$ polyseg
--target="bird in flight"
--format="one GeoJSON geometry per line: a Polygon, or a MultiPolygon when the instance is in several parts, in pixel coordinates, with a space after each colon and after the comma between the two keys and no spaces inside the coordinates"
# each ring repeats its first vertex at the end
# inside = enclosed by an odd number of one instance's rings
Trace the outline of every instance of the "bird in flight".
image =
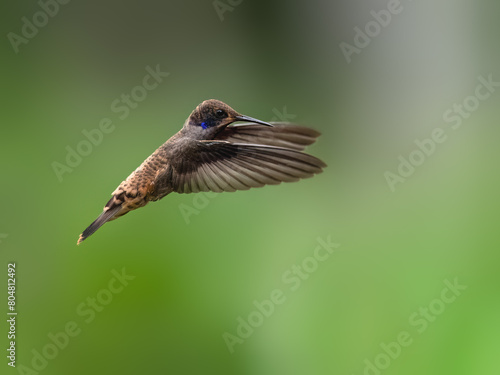
{"type": "Polygon", "coordinates": [[[203,102],[190,114],[182,129],[163,144],[118,186],[99,217],[80,235],[77,244],[81,243],[104,224],[138,208],[145,206],[149,201],[156,201],[173,192],[181,193],[214,192],[231,192],[287,182],[292,182],[321,173],[326,164],[317,158],[302,152],[306,146],[314,143],[320,132],[298,125],[279,123],[268,123],[240,114],[223,102],[212,99],[203,102]],[[246,122],[242,124],[233,124],[236,122],[246,122]]]}

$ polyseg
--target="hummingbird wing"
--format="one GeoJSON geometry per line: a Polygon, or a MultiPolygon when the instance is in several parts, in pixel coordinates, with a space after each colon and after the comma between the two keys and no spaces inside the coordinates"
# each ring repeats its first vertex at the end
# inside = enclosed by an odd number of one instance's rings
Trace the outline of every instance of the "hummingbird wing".
{"type": "Polygon", "coordinates": [[[177,163],[170,165],[166,174],[159,178],[169,180],[172,190],[179,193],[191,193],[203,191],[230,192],[286,182],[293,182],[303,178],[307,178],[322,172],[322,168],[326,166],[322,161],[313,156],[291,149],[266,145],[237,143],[231,143],[226,141],[204,140],[197,141],[188,158],[183,158],[177,163]]]}
{"type": "Polygon", "coordinates": [[[307,146],[315,142],[321,134],[315,130],[299,125],[284,123],[272,123],[273,127],[265,126],[254,123],[247,123],[240,125],[231,125],[227,127],[218,134],[214,139],[238,143],[260,144],[264,145],[275,146],[301,151],[307,146]]]}

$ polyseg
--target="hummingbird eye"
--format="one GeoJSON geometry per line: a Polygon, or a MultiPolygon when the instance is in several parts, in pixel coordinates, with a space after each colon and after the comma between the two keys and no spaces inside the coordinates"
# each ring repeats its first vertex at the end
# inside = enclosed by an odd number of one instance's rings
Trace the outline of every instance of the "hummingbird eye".
{"type": "Polygon", "coordinates": [[[216,114],[216,117],[220,119],[221,118],[223,118],[227,116],[227,114],[224,110],[218,109],[215,114],[216,114]]]}

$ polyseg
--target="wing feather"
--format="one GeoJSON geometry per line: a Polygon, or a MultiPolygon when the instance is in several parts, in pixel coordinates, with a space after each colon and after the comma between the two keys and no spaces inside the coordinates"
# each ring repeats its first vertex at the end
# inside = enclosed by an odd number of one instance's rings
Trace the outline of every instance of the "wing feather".
{"type": "Polygon", "coordinates": [[[181,161],[179,165],[173,166],[172,183],[173,191],[180,193],[187,193],[203,191],[230,192],[268,185],[278,184],[282,182],[293,182],[305,178],[311,177],[315,174],[320,173],[325,165],[321,160],[297,150],[269,145],[242,143],[234,143],[215,140],[211,141],[199,141],[195,151],[191,153],[189,162],[181,161]]]}
{"type": "Polygon", "coordinates": [[[224,140],[229,142],[251,144],[259,144],[279,147],[302,151],[307,146],[315,142],[320,133],[313,129],[294,124],[278,123],[272,123],[274,127],[269,127],[254,123],[247,123],[249,124],[228,126],[216,136],[216,140],[224,140]]]}

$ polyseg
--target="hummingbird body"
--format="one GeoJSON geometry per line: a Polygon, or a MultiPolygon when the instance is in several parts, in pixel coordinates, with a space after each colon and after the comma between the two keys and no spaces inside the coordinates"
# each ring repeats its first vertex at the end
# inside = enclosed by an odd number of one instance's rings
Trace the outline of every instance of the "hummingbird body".
{"type": "Polygon", "coordinates": [[[203,102],[192,112],[181,130],[162,145],[119,185],[106,205],[102,213],[79,237],[78,244],[91,235],[105,223],[115,219],[133,210],[144,206],[150,201],[157,201],[172,192],[183,193],[236,191],[272,184],[297,181],[321,172],[326,165],[320,160],[301,151],[308,145],[313,143],[320,134],[314,130],[296,125],[277,123],[270,124],[238,113],[226,104],[214,99],[203,102]],[[230,125],[237,121],[245,121],[250,123],[230,125]]]}

